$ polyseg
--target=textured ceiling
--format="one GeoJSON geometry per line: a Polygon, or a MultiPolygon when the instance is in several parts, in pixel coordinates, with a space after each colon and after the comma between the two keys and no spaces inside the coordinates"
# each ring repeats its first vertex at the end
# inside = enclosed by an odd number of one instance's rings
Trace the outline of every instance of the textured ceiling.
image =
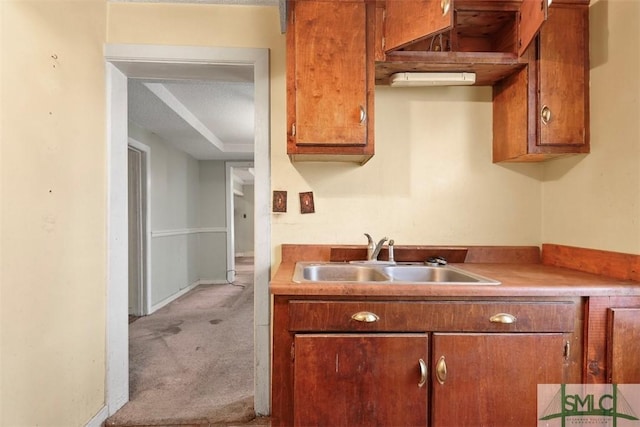
{"type": "Polygon", "coordinates": [[[200,160],[227,160],[231,159],[246,160],[253,160],[254,130],[254,83],[240,82],[165,81],[129,79],[129,119],[137,125],[150,131],[161,137],[164,141],[200,160]]]}
{"type": "MultiPolygon", "coordinates": [[[[161,68],[144,69],[145,78],[138,78],[134,69],[128,70],[128,120],[157,135],[167,143],[199,160],[234,160],[249,161],[254,159],[254,121],[255,113],[253,73],[253,65],[208,64],[172,64],[171,74],[178,77],[170,80],[152,77],[166,75],[166,71],[161,68]]],[[[248,184],[253,182],[253,174],[234,169],[244,183],[248,184]]]]}

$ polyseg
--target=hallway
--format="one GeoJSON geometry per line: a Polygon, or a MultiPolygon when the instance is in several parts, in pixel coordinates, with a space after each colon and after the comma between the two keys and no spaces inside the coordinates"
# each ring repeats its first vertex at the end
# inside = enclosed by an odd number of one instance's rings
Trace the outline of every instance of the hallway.
{"type": "Polygon", "coordinates": [[[111,426],[170,425],[186,424],[193,425],[255,425],[268,425],[268,420],[254,420],[253,400],[254,386],[253,364],[254,356],[253,333],[253,258],[236,258],[236,279],[233,284],[201,285],[149,316],[139,318],[130,324],[130,401],[106,422],[111,426]]]}

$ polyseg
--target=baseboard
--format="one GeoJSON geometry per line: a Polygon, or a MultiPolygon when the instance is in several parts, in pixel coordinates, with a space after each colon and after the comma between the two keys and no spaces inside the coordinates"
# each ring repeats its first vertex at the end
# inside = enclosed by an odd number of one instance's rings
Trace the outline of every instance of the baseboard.
{"type": "Polygon", "coordinates": [[[200,285],[228,284],[229,282],[225,280],[215,279],[201,279],[194,282],[187,287],[182,289],[176,293],[172,295],[158,303],[152,306],[149,314],[151,314],[175,300],[193,289],[200,285]]]}
{"type": "Polygon", "coordinates": [[[225,280],[221,280],[219,279],[215,280],[205,279],[201,279],[199,282],[200,285],[211,285],[226,284],[230,283],[225,280]]]}
{"type": "Polygon", "coordinates": [[[254,257],[254,251],[250,251],[246,252],[236,252],[235,256],[238,257],[254,257]]]}
{"type": "Polygon", "coordinates": [[[101,427],[106,420],[108,416],[108,410],[107,406],[103,406],[95,416],[88,421],[85,425],[85,427],[101,427]]]}
{"type": "Polygon", "coordinates": [[[159,309],[165,306],[176,299],[185,294],[196,287],[200,284],[200,280],[197,280],[190,285],[182,289],[176,293],[168,297],[160,302],[156,304],[151,306],[151,311],[147,314],[151,314],[159,309]]]}

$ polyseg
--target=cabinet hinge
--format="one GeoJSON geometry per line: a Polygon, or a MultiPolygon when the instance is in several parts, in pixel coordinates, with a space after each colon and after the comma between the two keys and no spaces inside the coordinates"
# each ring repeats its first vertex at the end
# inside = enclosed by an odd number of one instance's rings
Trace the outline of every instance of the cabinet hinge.
{"type": "Polygon", "coordinates": [[[297,124],[293,123],[291,129],[291,136],[294,137],[295,137],[296,133],[296,125],[297,124]]]}

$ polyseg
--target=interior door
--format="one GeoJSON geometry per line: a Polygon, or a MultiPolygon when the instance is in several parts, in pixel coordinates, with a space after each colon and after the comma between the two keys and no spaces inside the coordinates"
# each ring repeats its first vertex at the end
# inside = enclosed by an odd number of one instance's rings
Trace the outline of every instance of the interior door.
{"type": "Polygon", "coordinates": [[[144,242],[143,237],[142,176],[143,164],[142,153],[134,148],[130,147],[128,149],[128,278],[129,284],[128,293],[129,299],[128,310],[129,314],[139,316],[143,314],[142,302],[144,265],[143,256],[143,248],[144,242]]]}
{"type": "Polygon", "coordinates": [[[294,377],[294,425],[299,426],[355,427],[360,426],[425,426],[427,419],[427,374],[428,338],[426,334],[299,334],[295,336],[294,377]]]}
{"type": "Polygon", "coordinates": [[[453,0],[386,0],[386,14],[384,28],[385,52],[389,52],[400,48],[414,42],[421,40],[450,29],[453,27],[453,0]]]}

